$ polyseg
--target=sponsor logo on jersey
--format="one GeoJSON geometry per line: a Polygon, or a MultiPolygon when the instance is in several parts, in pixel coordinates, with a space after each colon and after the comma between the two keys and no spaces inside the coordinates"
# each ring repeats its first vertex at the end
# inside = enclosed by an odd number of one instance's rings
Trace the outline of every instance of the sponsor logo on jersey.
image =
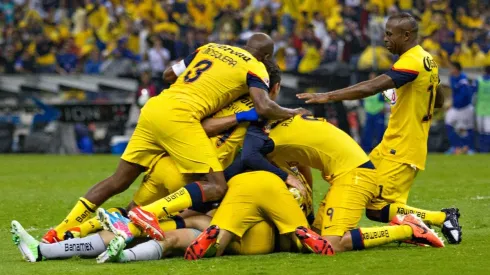
{"type": "Polygon", "coordinates": [[[433,61],[433,59],[428,56],[427,56],[423,58],[423,61],[424,69],[429,72],[432,71],[433,68],[437,68],[438,67],[435,61],[433,61]]]}

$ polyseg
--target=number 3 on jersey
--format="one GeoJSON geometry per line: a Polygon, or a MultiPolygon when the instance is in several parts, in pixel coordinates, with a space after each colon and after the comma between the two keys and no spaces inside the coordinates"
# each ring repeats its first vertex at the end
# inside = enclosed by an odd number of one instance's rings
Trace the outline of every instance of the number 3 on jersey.
{"type": "Polygon", "coordinates": [[[203,60],[201,61],[200,61],[193,67],[188,71],[184,77],[184,82],[187,83],[191,83],[195,81],[200,77],[202,73],[210,69],[213,63],[211,61],[207,60],[203,60]]]}

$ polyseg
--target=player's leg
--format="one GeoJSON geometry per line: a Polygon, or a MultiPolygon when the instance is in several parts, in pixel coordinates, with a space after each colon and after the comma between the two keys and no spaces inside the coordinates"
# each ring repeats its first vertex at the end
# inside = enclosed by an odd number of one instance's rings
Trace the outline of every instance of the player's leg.
{"type": "Polygon", "coordinates": [[[150,166],[155,157],[162,153],[163,149],[155,141],[154,136],[150,129],[150,124],[142,112],[138,121],[138,124],[122,157],[114,174],[90,188],[88,192],[79,200],[63,222],[50,231],[43,237],[43,241],[50,243],[61,240],[65,231],[82,223],[88,220],[95,210],[110,197],[126,190],[145,169],[150,166]]]}
{"type": "Polygon", "coordinates": [[[63,235],[67,230],[77,226],[88,220],[97,207],[113,195],[120,193],[127,189],[131,184],[139,175],[143,171],[143,167],[136,164],[130,163],[124,160],[120,160],[119,164],[115,173],[109,177],[92,187],[85,195],[86,196],[80,198],[63,222],[50,231],[43,237],[43,242],[52,243],[63,239],[63,235]]]}
{"type": "MultiPolygon", "coordinates": [[[[80,225],[69,229],[64,233],[64,238],[62,239],[66,240],[74,238],[82,238],[94,233],[98,232],[103,229],[102,225],[99,221],[97,217],[95,216],[86,221],[80,225]]],[[[109,208],[107,211],[111,213],[115,212],[119,212],[122,216],[127,216],[126,211],[122,208],[109,208]]]]}
{"type": "Polygon", "coordinates": [[[454,108],[450,108],[446,114],[445,119],[445,125],[450,145],[450,147],[446,154],[453,154],[457,152],[462,146],[462,141],[455,128],[458,117],[458,111],[454,108]]]}
{"type": "Polygon", "coordinates": [[[350,243],[344,239],[344,234],[350,230],[356,228],[362,216],[366,206],[374,196],[377,188],[376,181],[376,169],[358,168],[333,180],[332,184],[320,205],[317,215],[312,226],[317,229],[323,237],[329,241],[335,252],[341,252],[351,250],[350,243]]]}
{"type": "Polygon", "coordinates": [[[406,164],[399,163],[384,159],[382,159],[376,164],[377,170],[377,179],[379,190],[378,196],[367,206],[366,215],[369,219],[386,223],[390,222],[396,215],[401,214],[401,215],[414,214],[422,219],[427,224],[432,225],[441,226],[444,235],[450,243],[459,243],[461,240],[461,228],[459,225],[459,210],[456,208],[447,208],[440,211],[434,211],[413,207],[406,204],[411,186],[417,173],[416,169],[406,164]]]}
{"type": "Polygon", "coordinates": [[[490,116],[478,116],[478,129],[480,137],[480,152],[485,153],[486,153],[490,152],[490,116]]]}
{"type": "Polygon", "coordinates": [[[111,241],[107,247],[107,249],[97,257],[97,263],[116,262],[122,263],[136,261],[141,261],[158,260],[174,254],[181,254],[188,246],[201,232],[198,230],[189,228],[185,228],[168,232],[165,240],[161,241],[151,240],[147,242],[139,244],[129,249],[124,249],[126,245],[124,239],[118,236],[111,241]]]}
{"type": "Polygon", "coordinates": [[[464,129],[464,133],[462,135],[462,139],[463,151],[467,153],[468,154],[472,155],[475,153],[474,148],[474,134],[473,130],[475,122],[474,121],[474,109],[472,105],[468,105],[467,107],[463,108],[463,110],[461,110],[461,116],[457,119],[461,121],[459,122],[462,126],[458,126],[462,129],[464,129]]]}
{"type": "Polygon", "coordinates": [[[74,256],[91,257],[95,257],[106,249],[106,246],[115,235],[110,232],[104,231],[82,238],[76,238],[51,244],[41,243],[34,238],[16,221],[12,221],[11,233],[13,234],[13,239],[14,243],[20,250],[25,260],[30,262],[34,262],[51,259],[63,259],[70,258],[74,256]]]}
{"type": "Polygon", "coordinates": [[[158,218],[163,218],[187,208],[200,209],[204,207],[205,203],[215,201],[221,199],[226,192],[228,187],[222,171],[223,170],[213,147],[209,139],[206,135],[199,121],[183,123],[167,123],[167,129],[172,129],[171,135],[158,131],[159,141],[169,154],[180,172],[186,174],[206,174],[205,180],[193,182],[188,184],[167,196],[146,206],[135,208],[129,212],[129,216],[134,222],[147,231],[150,236],[157,239],[163,239],[164,232],[160,231],[156,223],[158,218]]]}

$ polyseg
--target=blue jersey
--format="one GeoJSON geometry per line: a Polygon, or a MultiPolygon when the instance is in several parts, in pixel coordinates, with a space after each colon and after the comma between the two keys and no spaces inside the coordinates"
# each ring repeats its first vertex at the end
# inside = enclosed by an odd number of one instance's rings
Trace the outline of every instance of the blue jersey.
{"type": "Polygon", "coordinates": [[[471,104],[472,98],[472,90],[469,85],[467,77],[463,72],[458,76],[451,76],[450,81],[452,92],[453,107],[457,109],[463,108],[471,104]]]}

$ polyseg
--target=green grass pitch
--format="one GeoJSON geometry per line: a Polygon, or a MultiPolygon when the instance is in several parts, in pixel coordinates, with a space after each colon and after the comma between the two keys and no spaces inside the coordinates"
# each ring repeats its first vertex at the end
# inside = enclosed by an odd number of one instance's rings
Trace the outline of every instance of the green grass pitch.
{"type": "MultiPolygon", "coordinates": [[[[340,254],[330,257],[284,253],[260,256],[238,256],[207,259],[197,262],[187,262],[179,258],[148,262],[97,265],[94,259],[75,259],[29,263],[23,261],[17,248],[13,245],[9,231],[11,220],[18,219],[33,236],[40,238],[47,229],[62,220],[79,197],[83,195],[91,185],[108,176],[116,166],[118,159],[113,156],[57,156],[1,155],[0,160],[0,222],[0,274],[206,274],[399,274],[490,274],[490,155],[456,156],[429,155],[427,170],[418,174],[408,202],[412,205],[435,210],[445,207],[458,206],[462,212],[463,242],[459,245],[449,245],[441,249],[407,246],[389,245],[370,250],[340,254]]],[[[108,201],[106,206],[126,206],[139,183],[137,182],[126,192],[108,201]]],[[[315,173],[314,197],[316,205],[328,189],[328,185],[315,173]]],[[[360,226],[366,226],[376,224],[363,219],[360,226]]]]}

